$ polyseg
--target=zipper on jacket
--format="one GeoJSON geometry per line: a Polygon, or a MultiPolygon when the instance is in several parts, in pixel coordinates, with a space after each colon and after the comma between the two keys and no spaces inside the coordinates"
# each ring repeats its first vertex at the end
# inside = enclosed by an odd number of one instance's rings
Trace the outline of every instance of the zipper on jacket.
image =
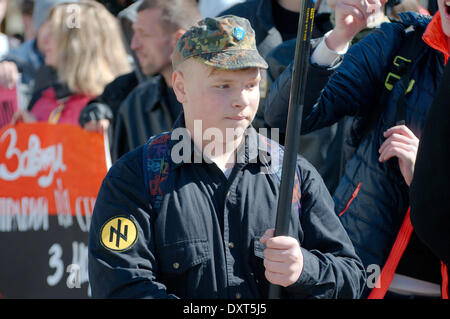
{"type": "Polygon", "coordinates": [[[339,214],[339,216],[342,216],[346,211],[350,205],[353,200],[355,199],[359,192],[362,182],[360,182],[357,186],[351,197],[346,206],[339,214]]]}

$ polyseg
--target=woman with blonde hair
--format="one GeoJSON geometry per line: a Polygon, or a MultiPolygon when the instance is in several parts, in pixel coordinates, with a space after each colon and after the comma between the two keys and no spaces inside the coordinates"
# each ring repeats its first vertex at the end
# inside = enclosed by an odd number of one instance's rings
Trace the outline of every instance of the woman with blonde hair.
{"type": "Polygon", "coordinates": [[[26,122],[45,121],[52,123],[61,123],[78,124],[78,118],[82,109],[89,101],[103,92],[105,86],[118,76],[130,72],[131,68],[124,45],[118,21],[104,6],[94,0],[85,0],[77,2],[59,5],[52,9],[43,27],[45,32],[43,43],[46,67],[56,75],[57,81],[50,86],[37,91],[34,95],[27,110],[20,110],[13,116],[12,125],[19,120],[26,122]]]}

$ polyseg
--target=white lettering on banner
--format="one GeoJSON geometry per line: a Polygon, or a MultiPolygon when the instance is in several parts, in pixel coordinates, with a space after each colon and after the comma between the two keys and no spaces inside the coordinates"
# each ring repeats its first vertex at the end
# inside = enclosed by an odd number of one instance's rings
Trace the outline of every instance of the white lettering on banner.
{"type": "Polygon", "coordinates": [[[95,197],[78,197],[76,200],[75,207],[77,220],[80,228],[83,232],[88,232],[89,230],[90,222],[94,207],[96,199],[95,197]],[[85,219],[83,219],[83,214],[84,216],[85,219]]]}
{"type": "Polygon", "coordinates": [[[55,270],[54,274],[48,276],[47,279],[47,284],[50,286],[54,286],[58,284],[58,283],[61,279],[63,275],[64,268],[62,258],[61,260],[63,250],[60,244],[55,243],[50,247],[49,252],[50,257],[49,262],[50,269],[51,268],[55,268],[55,270]]]}
{"type": "Polygon", "coordinates": [[[48,208],[48,200],[44,197],[32,198],[34,197],[25,197],[18,199],[0,197],[0,232],[6,232],[17,231],[22,232],[32,230],[36,231],[41,230],[47,231],[49,227],[48,208]]]}
{"type": "MultiPolygon", "coordinates": [[[[0,197],[0,232],[10,232],[17,231],[22,232],[34,230],[35,231],[41,230],[48,231],[49,227],[49,203],[47,198],[43,197],[33,198],[35,197],[24,197],[17,199],[6,197],[0,197]]],[[[71,211],[71,207],[69,194],[67,189],[62,190],[62,184],[59,184],[58,189],[54,190],[56,209],[57,209],[58,225],[67,228],[73,226],[73,217],[71,211]]],[[[85,197],[81,196],[76,199],[75,204],[76,220],[82,232],[89,232],[90,223],[96,199],[95,197],[85,197]]]]}
{"type": "MultiPolygon", "coordinates": [[[[88,270],[88,248],[86,243],[74,241],[72,244],[72,263],[67,266],[66,271],[68,274],[66,281],[66,285],[69,289],[80,288],[83,283],[89,283],[88,270]]],[[[56,243],[50,247],[49,252],[50,257],[49,262],[50,268],[54,268],[55,270],[53,274],[47,277],[47,284],[50,286],[55,286],[62,280],[64,273],[64,263],[62,259],[63,254],[63,250],[60,244],[56,243]]],[[[88,285],[88,296],[90,296],[90,288],[88,285]]]]}
{"type": "Polygon", "coordinates": [[[58,224],[65,228],[72,226],[73,220],[71,210],[70,199],[68,189],[63,189],[62,182],[59,177],[56,182],[58,187],[54,192],[55,203],[58,219],[58,224]]]}
{"type": "Polygon", "coordinates": [[[17,158],[18,164],[16,170],[9,171],[5,163],[0,163],[0,179],[10,181],[14,181],[21,177],[36,177],[38,173],[50,169],[47,176],[42,176],[38,178],[38,185],[43,188],[45,188],[51,185],[53,181],[54,174],[60,171],[66,171],[66,167],[63,161],[63,145],[60,143],[56,145],[41,149],[41,145],[39,137],[33,134],[29,136],[28,145],[28,149],[22,152],[16,148],[17,136],[15,128],[11,128],[6,130],[0,138],[0,142],[3,142],[9,135],[11,139],[5,155],[7,159],[17,158]]]}

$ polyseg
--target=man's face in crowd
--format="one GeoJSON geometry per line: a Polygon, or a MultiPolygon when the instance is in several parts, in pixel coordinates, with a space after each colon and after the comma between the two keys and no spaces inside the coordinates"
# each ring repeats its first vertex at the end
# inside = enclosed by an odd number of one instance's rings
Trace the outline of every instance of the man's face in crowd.
{"type": "Polygon", "coordinates": [[[260,70],[257,68],[252,68],[230,71],[215,69],[202,64],[192,59],[184,61],[179,71],[176,71],[173,77],[173,85],[179,101],[183,104],[187,126],[195,120],[201,120],[203,130],[210,128],[218,128],[221,132],[224,138],[226,138],[226,128],[237,129],[243,132],[253,120],[258,108],[260,96],[259,85],[261,79],[260,70]]]}
{"type": "Polygon", "coordinates": [[[170,57],[173,50],[172,37],[172,33],[166,29],[160,21],[161,13],[161,9],[156,8],[141,10],[138,14],[137,19],[133,26],[134,33],[131,44],[131,49],[135,51],[141,67],[144,73],[148,75],[159,73],[164,69],[171,65],[170,57]]]}

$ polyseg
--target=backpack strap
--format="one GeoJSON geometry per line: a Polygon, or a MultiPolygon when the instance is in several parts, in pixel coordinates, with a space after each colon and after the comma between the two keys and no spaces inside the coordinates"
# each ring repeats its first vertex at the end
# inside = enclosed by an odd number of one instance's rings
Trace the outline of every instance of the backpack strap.
{"type": "Polygon", "coordinates": [[[395,273],[395,271],[402,256],[409,242],[413,229],[410,219],[410,209],[409,207],[405,217],[390,253],[386,262],[378,278],[374,288],[371,291],[367,299],[383,299],[391,283],[395,273]]]}
{"type": "Polygon", "coordinates": [[[397,103],[396,117],[395,121],[396,125],[405,124],[406,112],[406,106],[404,101],[404,97],[411,92],[415,84],[415,80],[411,78],[412,69],[411,66],[417,58],[423,51],[426,45],[422,38],[425,29],[423,28],[405,25],[405,34],[400,47],[392,62],[386,75],[378,106],[372,109],[365,119],[356,120],[352,128],[353,140],[352,145],[358,145],[370,132],[376,125],[388,102],[392,91],[399,80],[401,84],[405,89],[404,93],[399,99],[397,103]]]}
{"type": "Polygon", "coordinates": [[[441,291],[442,299],[449,299],[449,293],[448,276],[448,272],[449,274],[448,268],[444,262],[442,260],[441,263],[441,272],[442,280],[441,291]]]}
{"type": "Polygon", "coordinates": [[[163,193],[161,189],[162,184],[166,181],[169,175],[170,162],[169,159],[170,154],[169,143],[171,135],[169,131],[155,136],[151,137],[144,147],[143,154],[144,178],[145,184],[148,188],[150,198],[150,202],[153,208],[159,209],[163,198],[163,193]]]}
{"type": "MultiPolygon", "coordinates": [[[[407,247],[413,231],[413,227],[410,218],[410,207],[409,207],[392,248],[385,264],[374,287],[367,298],[370,299],[383,299],[392,281],[395,274],[395,271],[402,257],[404,252],[407,247]]],[[[441,299],[449,299],[448,276],[448,269],[444,262],[441,261],[441,274],[442,278],[441,291],[441,299]]]]}
{"type": "MultiPolygon", "coordinates": [[[[284,154],[284,149],[277,143],[269,139],[262,135],[258,134],[259,136],[259,143],[267,144],[271,152],[271,156],[277,156],[277,161],[275,166],[273,162],[271,164],[263,162],[263,164],[269,172],[276,176],[277,180],[281,183],[282,170],[282,166],[284,154]]],[[[293,189],[292,204],[296,204],[298,209],[299,219],[302,215],[301,196],[301,173],[299,168],[297,164],[295,173],[293,189]]]]}
{"type": "MultiPolygon", "coordinates": [[[[399,54],[394,59],[393,64],[398,70],[400,77],[399,81],[404,89],[404,94],[402,94],[397,102],[396,119],[396,125],[406,124],[406,109],[405,96],[412,91],[415,81],[411,76],[413,69],[411,65],[423,51],[426,47],[425,42],[421,39],[425,29],[418,30],[411,26],[405,29],[406,37],[405,35],[406,46],[401,48],[399,54]]],[[[386,78],[385,85],[386,89],[389,84],[386,78]]],[[[391,72],[388,74],[395,74],[391,72]]]]}

